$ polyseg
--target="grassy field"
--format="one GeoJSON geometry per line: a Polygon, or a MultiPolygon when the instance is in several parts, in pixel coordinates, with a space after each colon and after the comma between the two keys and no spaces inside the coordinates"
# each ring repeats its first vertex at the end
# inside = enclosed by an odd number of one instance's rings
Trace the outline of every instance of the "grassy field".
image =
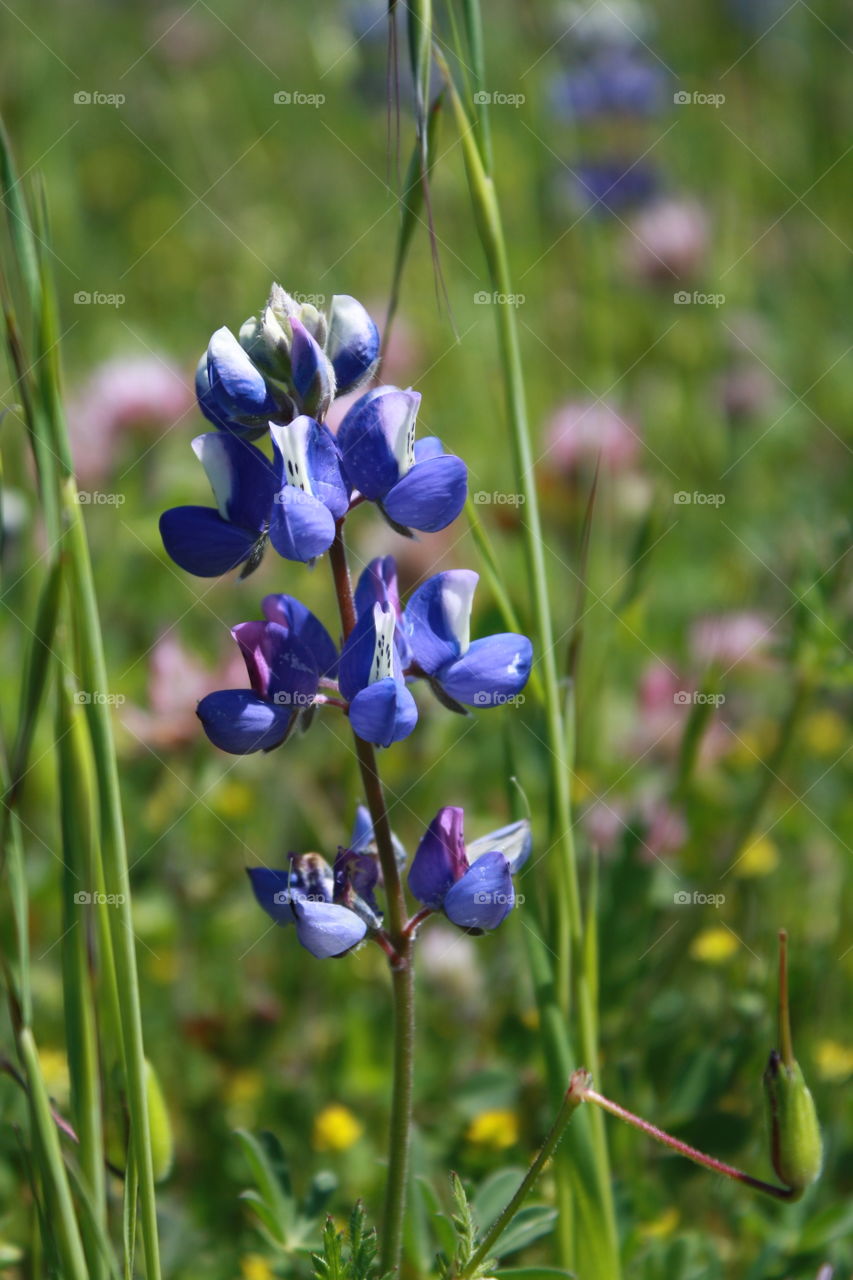
{"type": "MultiPolygon", "coordinates": [[[[423,217],[416,225],[383,379],[423,393],[420,434],[437,434],[467,461],[473,503],[524,631],[535,626],[524,540],[529,515],[512,457],[495,313],[510,305],[521,341],[560,675],[572,670],[577,755],[567,762],[584,905],[596,868],[600,1090],[653,1123],[760,1178],[772,1178],[760,1077],[775,1041],[776,933],[789,930],[794,1041],[822,1121],[826,1158],[821,1179],[798,1204],[775,1204],[697,1168],[611,1118],[606,1123],[624,1276],[649,1280],[814,1280],[853,1274],[851,777],[850,528],[853,16],[845,4],[732,0],[579,5],[496,1],[484,8],[487,114],[514,291],[511,303],[494,292],[472,212],[459,131],[444,96],[429,187],[434,246],[423,217]]],[[[359,797],[357,769],[339,721],[321,714],[309,733],[270,755],[227,756],[209,745],[193,713],[200,695],[245,682],[229,631],[273,591],[294,592],[335,629],[325,575],[269,556],[248,580],[190,578],[165,557],[156,523],[164,508],[209,500],[190,442],[205,426],[191,390],[195,365],[212,332],[260,309],[274,280],[321,305],[349,292],[383,325],[401,216],[399,195],[415,136],[405,28],[400,23],[399,121],[386,104],[387,28],[382,4],[10,2],[0,6],[0,107],[26,185],[43,178],[51,225],[39,233],[55,282],[64,389],[103,630],[127,836],[143,1030],[174,1134],[174,1167],[157,1190],[163,1273],[172,1280],[251,1280],[312,1274],[309,1261],[273,1248],[241,1194],[253,1177],[235,1128],[277,1135],[301,1197],[321,1170],[338,1179],[328,1207],[343,1222],[357,1197],[380,1216],[391,1045],[387,967],[378,948],[319,965],[257,909],[244,868],[347,843],[359,797]]],[[[553,1119],[528,936],[553,907],[549,748],[535,701],[461,719],[421,694],[418,733],[381,754],[394,830],[410,853],[438,806],[463,803],[472,837],[509,822],[513,774],[532,804],[534,852],[518,888],[527,897],[497,934],[477,939],[430,920],[419,944],[413,1200],[403,1275],[424,1276],[431,1188],[445,1206],[450,1169],[475,1188],[500,1169],[526,1167],[553,1119]]],[[[33,1023],[46,1087],[60,1114],[69,1113],[61,840],[51,683],[17,799],[27,884],[33,1023]]],[[[15,742],[24,666],[51,548],[36,487],[16,372],[9,366],[2,387],[3,526],[0,715],[5,743],[15,742]]],[[[16,1278],[68,1274],[38,1242],[44,1179],[16,1051],[14,1002],[3,1001],[0,1024],[0,1271],[16,1278]]],[[[406,591],[439,568],[480,570],[474,635],[504,630],[499,601],[466,520],[410,544],[360,510],[351,543],[357,563],[393,548],[406,591]]],[[[521,1278],[567,1262],[548,1233],[502,1259],[521,1278]]],[[[107,1158],[123,1169],[127,1120],[104,1057],[107,1158]]],[[[5,882],[0,924],[8,988],[19,965],[5,882]]],[[[109,1172],[110,1232],[121,1240],[120,1179],[109,1172]]],[[[435,7],[439,49],[455,47],[445,6],[435,7]]],[[[549,1168],[534,1197],[551,1206],[559,1195],[549,1168]]],[[[454,61],[465,109],[479,106],[454,61]]],[[[62,625],[54,647],[74,664],[62,625]]]]}

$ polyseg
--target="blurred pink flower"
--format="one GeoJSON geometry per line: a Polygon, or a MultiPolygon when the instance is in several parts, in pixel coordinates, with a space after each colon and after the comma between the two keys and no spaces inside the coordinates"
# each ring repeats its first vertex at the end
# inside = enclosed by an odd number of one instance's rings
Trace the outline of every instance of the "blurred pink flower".
{"type": "Polygon", "coordinates": [[[767,408],[772,402],[774,397],[774,379],[768,371],[758,364],[752,364],[733,368],[723,376],[719,383],[719,396],[726,416],[735,421],[757,415],[767,408]]]}
{"type": "Polygon", "coordinates": [[[607,855],[613,852],[628,826],[627,816],[624,804],[620,801],[597,800],[582,812],[580,821],[590,845],[602,855],[607,855]]]}
{"type": "MultiPolygon", "coordinates": [[[[694,704],[695,681],[686,680],[660,660],[647,665],[640,679],[637,692],[639,714],[637,728],[629,740],[629,752],[638,757],[653,753],[666,757],[674,757],[680,749],[687,721],[694,704]]],[[[713,762],[727,750],[729,735],[715,717],[705,729],[699,751],[699,765],[703,766],[713,762]]]]}
{"type": "Polygon", "coordinates": [[[602,401],[572,401],[566,403],[554,413],[548,425],[546,440],[548,460],[556,470],[571,475],[584,461],[594,463],[599,456],[603,466],[615,471],[627,469],[636,461],[640,448],[640,439],[636,428],[612,406],[602,401]]]}
{"type": "Polygon", "coordinates": [[[718,615],[698,620],[690,630],[689,645],[693,661],[704,666],[713,664],[729,667],[746,662],[761,663],[766,656],[771,637],[771,629],[764,617],[754,612],[743,611],[718,615]]]}
{"type": "Polygon", "coordinates": [[[110,473],[121,434],[128,429],[168,427],[176,422],[192,408],[195,398],[191,380],[178,368],[165,359],[153,356],[116,356],[101,363],[71,398],[69,404],[69,423],[74,460],[78,477],[85,482],[98,480],[110,473]]]}
{"type": "Polygon", "coordinates": [[[630,235],[625,249],[628,268],[638,277],[645,280],[669,282],[696,275],[701,268],[707,255],[709,236],[708,220],[701,206],[693,200],[666,199],[658,201],[644,209],[635,217],[629,228],[630,235]]]}
{"type": "Polygon", "coordinates": [[[662,798],[648,796],[641,799],[639,810],[641,816],[645,823],[645,829],[639,851],[640,859],[647,861],[680,851],[688,837],[688,830],[683,811],[675,808],[662,798]]]}
{"type": "Polygon", "coordinates": [[[242,687],[245,683],[245,668],[239,653],[233,654],[216,670],[210,671],[188,652],[174,635],[167,632],[157,639],[149,654],[148,707],[143,708],[130,704],[123,711],[122,722],[130,734],[153,748],[170,749],[199,738],[200,729],[196,714],[197,703],[205,695],[221,688],[242,687]]]}

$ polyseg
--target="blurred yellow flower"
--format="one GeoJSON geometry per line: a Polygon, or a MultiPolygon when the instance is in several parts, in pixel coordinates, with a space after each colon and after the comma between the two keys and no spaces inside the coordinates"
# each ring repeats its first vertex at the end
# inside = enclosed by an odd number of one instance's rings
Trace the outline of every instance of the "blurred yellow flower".
{"type": "Polygon", "coordinates": [[[241,1280],[274,1280],[274,1274],[267,1260],[259,1254],[250,1254],[241,1259],[241,1280]]]}
{"type": "Polygon", "coordinates": [[[779,853],[777,845],[767,835],[762,835],[753,840],[745,849],[733,869],[735,875],[744,878],[757,878],[770,874],[777,868],[779,861],[779,853]]]}
{"type": "Polygon", "coordinates": [[[472,1119],[465,1136],[469,1143],[490,1147],[495,1150],[504,1150],[517,1144],[519,1133],[518,1119],[515,1113],[507,1109],[493,1109],[484,1111],[472,1119]]]}
{"type": "Polygon", "coordinates": [[[144,959],[146,970],[153,981],[163,985],[171,985],[176,982],[179,974],[179,962],[177,953],[174,948],[168,947],[152,955],[146,955],[144,959]]]}
{"type": "Polygon", "coordinates": [[[237,819],[245,817],[252,812],[255,806],[255,797],[251,788],[243,781],[236,779],[230,779],[217,788],[212,797],[212,806],[219,815],[226,818],[237,819]]]}
{"type": "Polygon", "coordinates": [[[821,1079],[834,1083],[839,1083],[848,1079],[853,1073],[853,1048],[830,1039],[826,1039],[819,1042],[815,1050],[814,1057],[816,1071],[821,1079]]]}
{"type": "Polygon", "coordinates": [[[252,1068],[245,1068],[233,1072],[226,1080],[222,1090],[224,1101],[229,1104],[237,1105],[254,1102],[263,1093],[264,1085],[264,1076],[260,1070],[252,1068]]]}
{"type": "Polygon", "coordinates": [[[522,1023],[528,1030],[535,1031],[539,1029],[540,1023],[540,1017],[539,1010],[535,1008],[529,1008],[522,1011],[520,1015],[520,1019],[522,1023]]]}
{"type": "Polygon", "coordinates": [[[313,1145],[317,1151],[344,1151],[351,1147],[360,1137],[363,1131],[362,1125],[349,1109],[339,1104],[329,1104],[321,1110],[315,1118],[313,1130],[313,1145]]]}
{"type": "Polygon", "coordinates": [[[67,1059],[65,1051],[54,1048],[41,1048],[38,1053],[39,1064],[46,1089],[50,1096],[60,1102],[66,1101],[69,1094],[69,1079],[67,1059]]]}
{"type": "Polygon", "coordinates": [[[570,783],[571,791],[571,799],[574,804],[579,804],[591,796],[595,795],[593,787],[593,779],[591,774],[587,772],[578,772],[572,774],[570,783]]]}
{"type": "Polygon", "coordinates": [[[693,959],[712,964],[721,964],[728,960],[737,951],[739,944],[735,934],[723,927],[719,926],[705,929],[696,935],[690,944],[689,953],[693,959]]]}
{"type": "Polygon", "coordinates": [[[680,1220],[679,1212],[673,1205],[666,1209],[656,1218],[639,1225],[639,1233],[646,1238],[665,1238],[671,1235],[678,1225],[680,1220]]]}
{"type": "Polygon", "coordinates": [[[839,714],[829,708],[825,708],[814,712],[804,720],[801,732],[802,741],[808,751],[817,756],[829,756],[838,754],[845,745],[847,738],[845,722],[839,714]]]}

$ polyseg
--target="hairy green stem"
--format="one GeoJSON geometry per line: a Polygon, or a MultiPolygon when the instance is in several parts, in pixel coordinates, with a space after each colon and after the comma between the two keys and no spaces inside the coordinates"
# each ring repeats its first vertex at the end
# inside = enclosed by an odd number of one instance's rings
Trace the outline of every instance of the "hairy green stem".
{"type": "Polygon", "coordinates": [[[510,1223],[533,1188],[555,1150],[565,1130],[575,1111],[584,1099],[584,1091],[590,1080],[589,1073],[582,1069],[574,1073],[558,1113],[541,1149],[529,1167],[526,1174],[515,1193],[486,1233],[476,1250],[456,1279],[464,1280],[476,1272],[478,1268],[489,1256],[490,1252],[510,1223]]]}
{"type": "MultiPolygon", "coordinates": [[[[413,936],[407,929],[407,906],[393,845],[390,822],[374,746],[353,734],[355,749],[374,832],[386,897],[388,922],[387,933],[396,955],[391,968],[393,1008],[393,1079],[389,1133],[389,1151],[386,1181],[380,1265],[380,1275],[398,1268],[402,1249],[404,1220],[406,1205],[411,1126],[414,1056],[414,995],[413,936]]],[[[343,531],[343,521],[339,521],[329,553],[344,641],[355,627],[356,615],[343,531]]]]}

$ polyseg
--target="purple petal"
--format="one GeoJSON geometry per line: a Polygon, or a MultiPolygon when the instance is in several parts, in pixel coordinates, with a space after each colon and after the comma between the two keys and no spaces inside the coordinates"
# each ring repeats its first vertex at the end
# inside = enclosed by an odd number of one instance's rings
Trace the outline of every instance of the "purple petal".
{"type": "Polygon", "coordinates": [[[354,697],[350,705],[350,721],[355,732],[363,740],[385,747],[408,736],[412,732],[418,717],[416,702],[405,684],[390,677],[386,677],[367,686],[354,697]]]}
{"type": "MultiPolygon", "coordinates": [[[[390,605],[397,619],[402,621],[402,613],[398,591],[396,562],[393,556],[389,555],[383,558],[375,558],[362,572],[357,583],[354,596],[357,613],[360,615],[372,609],[374,603],[390,605]]],[[[411,663],[411,655],[407,639],[401,626],[396,626],[395,631],[395,642],[401,670],[406,670],[411,663]]]]}
{"type": "Polygon", "coordinates": [[[235,436],[219,432],[209,432],[196,437],[192,443],[193,450],[203,465],[212,489],[220,515],[241,528],[261,531],[268,523],[275,495],[282,484],[277,469],[261,451],[246,441],[235,436]]]}
{"type": "Polygon", "coordinates": [[[387,493],[382,502],[382,508],[394,524],[424,532],[435,532],[448,526],[461,513],[467,494],[467,469],[465,463],[454,455],[445,454],[416,463],[387,493]]]}
{"type": "Polygon", "coordinates": [[[373,610],[369,609],[357,616],[356,624],[343,646],[339,666],[339,687],[344,698],[351,701],[369,682],[376,646],[376,631],[373,610]]]}
{"type": "Polygon", "coordinates": [[[261,750],[269,750],[279,745],[287,734],[294,712],[293,708],[268,702],[247,690],[225,690],[208,694],[198,705],[197,714],[210,741],[219,748],[232,754],[248,754],[261,750]]]}
{"type": "Polygon", "coordinates": [[[228,418],[248,419],[251,426],[258,419],[268,419],[276,414],[277,406],[264,379],[238,341],[227,327],[222,327],[212,335],[207,351],[207,373],[210,399],[217,409],[228,418]]]}
{"type": "Polygon", "coordinates": [[[377,327],[363,306],[356,299],[346,295],[335,295],[332,299],[329,315],[329,330],[326,346],[326,353],[334,368],[337,382],[337,396],[351,391],[370,374],[379,356],[380,338],[377,327]]]}
{"type": "Polygon", "coordinates": [[[350,950],[363,939],[367,931],[367,925],[353,911],[339,905],[294,899],[293,909],[296,919],[297,935],[301,944],[317,958],[328,958],[341,955],[350,950]]]}
{"type": "Polygon", "coordinates": [[[290,887],[291,877],[289,871],[262,868],[246,868],[255,897],[259,904],[278,925],[285,925],[295,923],[290,887]]]}
{"type": "Polygon", "coordinates": [[[160,534],[166,551],[172,560],[186,571],[201,577],[215,577],[234,569],[249,559],[260,540],[257,532],[244,530],[222,519],[218,512],[211,508],[196,506],[184,506],[168,510],[161,515],[159,523],[160,534]]]}
{"type": "Polygon", "coordinates": [[[449,663],[438,672],[436,678],[444,690],[454,699],[469,706],[486,707],[503,705],[517,696],[528,680],[532,661],[532,645],[527,637],[512,633],[504,633],[474,641],[462,656],[449,663]]]}
{"type": "Polygon", "coordinates": [[[397,447],[403,452],[403,446],[414,432],[414,422],[420,400],[419,394],[384,385],[367,392],[347,412],[336,435],[346,479],[370,501],[378,500],[399,480],[401,471],[397,447]]]}
{"type": "Polygon", "coordinates": [[[266,619],[283,627],[291,634],[310,652],[319,675],[333,678],[337,676],[338,655],[336,646],[327,630],[315,615],[300,600],[285,594],[270,594],[262,602],[262,610],[266,619]]]}
{"type": "Polygon", "coordinates": [[[323,554],[333,543],[335,531],[335,521],[329,509],[318,498],[286,483],[276,498],[269,530],[270,540],[275,549],[283,558],[300,562],[308,562],[323,554]]]}
{"type": "Polygon", "coordinates": [[[303,409],[306,413],[324,416],[335,393],[331,378],[332,370],[323,350],[299,319],[292,317],[290,323],[292,332],[291,357],[292,379],[303,409]]]}
{"type": "Polygon", "coordinates": [[[315,423],[308,440],[308,459],[312,491],[329,509],[336,520],[341,519],[348,509],[350,498],[350,491],[343,477],[340,455],[335,438],[326,426],[315,423]]]}
{"type": "Polygon", "coordinates": [[[445,897],[443,907],[449,920],[460,927],[490,930],[497,928],[515,904],[515,898],[509,864],[501,852],[496,851],[483,854],[452,887],[445,897]]]}
{"type": "Polygon", "coordinates": [[[411,893],[424,905],[437,909],[441,907],[449,890],[467,871],[468,865],[464,843],[464,813],[461,807],[447,806],[440,809],[419,843],[408,876],[408,883],[411,893]]]}
{"type": "Polygon", "coordinates": [[[310,706],[318,685],[318,676],[312,655],[302,642],[285,628],[274,622],[251,621],[234,626],[232,633],[242,652],[254,691],[259,697],[286,708],[303,709],[310,706]]]}
{"type": "Polygon", "coordinates": [[[447,664],[460,656],[468,646],[471,604],[479,576],[471,570],[452,570],[432,576],[413,593],[406,606],[402,625],[415,662],[427,675],[433,675],[447,664]]]}

